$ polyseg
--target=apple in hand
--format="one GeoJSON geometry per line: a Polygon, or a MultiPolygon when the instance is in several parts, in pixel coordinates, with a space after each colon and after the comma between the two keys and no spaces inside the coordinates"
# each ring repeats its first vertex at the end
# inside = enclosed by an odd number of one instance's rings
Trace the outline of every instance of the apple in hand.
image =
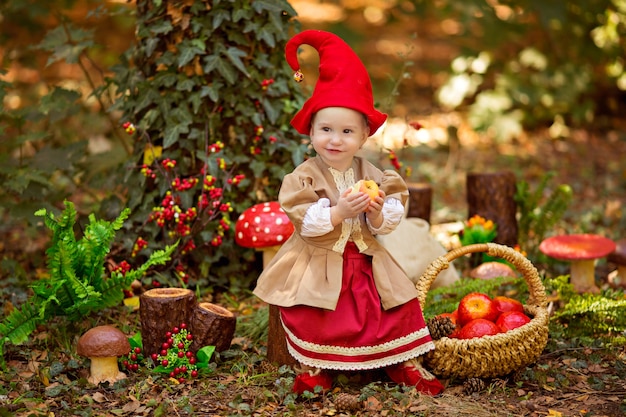
{"type": "Polygon", "coordinates": [[[520,327],[530,322],[532,320],[522,312],[516,311],[509,311],[501,314],[496,321],[495,324],[504,332],[520,327]]]}
{"type": "Polygon", "coordinates": [[[470,321],[463,326],[459,332],[458,337],[460,339],[468,339],[480,337],[488,335],[495,335],[501,333],[501,329],[493,322],[489,320],[481,318],[479,318],[470,321]]]}
{"type": "Polygon", "coordinates": [[[509,297],[503,296],[495,296],[492,301],[495,305],[496,309],[500,314],[505,312],[512,311],[524,312],[523,304],[519,301],[509,297]]]}
{"type": "Polygon", "coordinates": [[[351,192],[362,192],[366,194],[370,197],[370,200],[374,201],[379,195],[379,188],[376,182],[372,180],[363,179],[356,182],[354,186],[352,186],[351,192]]]}
{"type": "Polygon", "coordinates": [[[491,298],[487,295],[483,293],[474,292],[466,295],[460,300],[458,308],[458,317],[459,323],[463,326],[467,323],[475,319],[485,319],[494,322],[499,314],[491,298]]]}

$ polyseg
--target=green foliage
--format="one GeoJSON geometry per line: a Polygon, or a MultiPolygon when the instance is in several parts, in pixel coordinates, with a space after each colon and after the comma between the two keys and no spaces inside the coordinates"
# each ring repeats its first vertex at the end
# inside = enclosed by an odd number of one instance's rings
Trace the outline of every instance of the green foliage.
{"type": "MultiPolygon", "coordinates": [[[[8,81],[0,80],[0,180],[4,184],[0,195],[0,213],[5,227],[18,226],[26,228],[36,222],[32,214],[41,207],[51,208],[79,192],[89,197],[83,201],[97,205],[98,200],[110,193],[117,191],[117,182],[112,174],[128,155],[126,139],[118,131],[110,116],[102,111],[113,103],[104,95],[95,100],[90,94],[103,79],[101,69],[93,56],[106,60],[108,51],[96,42],[95,23],[114,15],[125,6],[113,5],[104,10],[102,4],[94,0],[28,3],[9,0],[0,5],[3,24],[0,30],[0,46],[3,51],[3,68],[11,68],[10,72],[0,70],[0,75],[8,81]],[[72,22],[68,14],[80,2],[77,13],[92,5],[101,12],[89,14],[78,23],[72,22]],[[63,79],[67,69],[71,69],[72,79],[63,79]],[[44,59],[45,67],[41,69],[42,54],[44,59]]],[[[120,31],[120,22],[110,18],[108,26],[120,31]]]]}
{"type": "Polygon", "coordinates": [[[528,183],[524,181],[518,182],[514,199],[517,204],[519,216],[518,225],[518,240],[520,245],[528,254],[529,258],[536,259],[539,255],[539,245],[546,235],[561,219],[572,200],[573,194],[571,187],[565,184],[559,185],[546,198],[546,190],[549,181],[554,175],[553,171],[544,175],[534,191],[531,191],[528,183]]]}
{"type": "Polygon", "coordinates": [[[237,322],[237,333],[241,336],[250,339],[255,343],[260,343],[267,340],[269,324],[269,308],[267,305],[263,305],[248,315],[238,317],[237,322]]]}
{"type": "MultiPolygon", "coordinates": [[[[300,87],[294,83],[281,51],[297,25],[293,8],[285,1],[236,1],[171,3],[142,1],[135,6],[83,0],[59,3],[49,2],[26,8],[21,2],[9,1],[0,6],[4,24],[0,32],[0,44],[9,51],[4,57],[10,65],[42,71],[31,50],[47,55],[47,70],[71,69],[78,81],[57,82],[50,77],[46,85],[22,83],[14,77],[0,81],[0,96],[4,105],[0,110],[0,178],[5,186],[0,194],[0,215],[6,220],[1,227],[28,227],[36,219],[23,217],[41,207],[50,208],[78,193],[87,197],[82,200],[104,216],[114,216],[123,206],[132,209],[128,224],[119,232],[115,260],[142,263],[151,248],[181,240],[168,268],[160,272],[157,279],[166,285],[223,286],[247,286],[256,276],[259,263],[254,251],[236,246],[232,234],[232,222],[247,206],[276,198],[282,177],[304,159],[308,146],[289,126],[289,120],[304,99],[300,87]],[[182,214],[198,208],[198,216],[180,229],[174,220],[162,226],[153,221],[154,209],[161,207],[169,190],[182,214]],[[124,37],[136,33],[135,43],[121,57],[110,47],[112,33],[98,33],[103,27],[124,37]],[[121,129],[119,118],[136,124],[141,135],[135,141],[121,129]],[[174,180],[187,181],[200,180],[191,190],[172,186],[174,180]],[[202,198],[219,207],[211,213],[199,211],[202,198]],[[165,159],[176,161],[176,168],[167,172],[158,168],[165,159]],[[11,36],[18,26],[30,28],[23,36],[11,36]],[[144,163],[158,176],[145,177],[144,163]],[[140,238],[150,243],[134,253],[140,238]],[[70,9],[74,15],[84,13],[84,18],[70,19],[70,9]],[[210,147],[219,143],[226,147],[221,151],[210,147]]],[[[121,38],[113,44],[132,43],[121,38]]]]}
{"type": "Polygon", "coordinates": [[[626,86],[626,70],[623,59],[626,53],[626,7],[622,0],[591,0],[582,4],[577,1],[552,1],[528,0],[500,1],[496,4],[479,0],[430,2],[423,0],[414,0],[423,19],[430,17],[440,21],[450,19],[458,23],[457,30],[447,38],[455,38],[460,54],[451,62],[449,79],[438,93],[438,99],[445,106],[452,108],[464,107],[468,110],[470,123],[478,130],[488,132],[497,139],[507,140],[518,135],[524,128],[551,125],[550,133],[555,137],[567,136],[567,127],[593,124],[606,126],[608,119],[602,119],[603,115],[611,114],[618,115],[626,86]]]}
{"type": "Polygon", "coordinates": [[[525,280],[522,278],[513,279],[504,277],[486,280],[467,278],[462,278],[448,286],[435,288],[430,290],[427,295],[425,306],[422,306],[425,318],[429,318],[445,312],[453,312],[458,306],[459,301],[466,295],[473,292],[479,292],[493,296],[502,294],[505,290],[516,294],[514,297],[524,304],[528,295],[525,285],[525,280]]]}
{"type": "Polygon", "coordinates": [[[624,312],[626,308],[626,297],[623,291],[618,291],[607,289],[598,294],[587,293],[579,294],[574,291],[572,286],[568,281],[568,276],[564,275],[546,281],[546,289],[559,293],[560,306],[551,317],[553,324],[564,337],[580,337],[617,336],[626,331],[626,316],[624,312]]]}
{"type": "Polygon", "coordinates": [[[140,266],[123,274],[114,270],[107,279],[104,265],[116,232],[121,228],[130,211],[126,209],[112,222],[97,220],[94,215],[89,215],[89,222],[84,229],[84,234],[80,239],[76,239],[74,228],[77,216],[73,202],[66,201],[64,210],[58,217],[44,209],[39,210],[35,215],[44,217],[44,223],[54,233],[47,254],[48,277],[38,280],[32,287],[34,295],[25,302],[22,307],[14,310],[5,317],[0,325],[1,347],[7,342],[18,344],[25,342],[38,325],[44,323],[54,317],[62,316],[71,321],[77,321],[97,311],[120,304],[124,295],[123,290],[128,288],[133,281],[142,277],[153,266],[166,264],[177,245],[168,246],[165,250],[156,251],[140,266]]]}
{"type": "MultiPolygon", "coordinates": [[[[233,237],[232,224],[241,212],[257,202],[276,199],[282,177],[303,160],[308,147],[289,125],[289,121],[302,100],[302,93],[291,77],[292,71],[285,62],[282,51],[294,25],[295,10],[285,1],[235,1],[176,3],[137,1],[137,42],[114,68],[114,76],[108,81],[119,93],[114,110],[121,111],[123,120],[135,124],[139,133],[133,149],[132,163],[126,169],[125,186],[133,192],[128,195],[128,205],[132,210],[129,227],[124,230],[123,243],[128,252],[138,236],[152,244],[182,239],[173,263],[179,268],[165,273],[158,278],[164,285],[178,285],[180,273],[183,269],[189,286],[248,286],[259,273],[254,251],[236,246],[233,237]],[[154,222],[155,211],[163,207],[184,213],[196,208],[197,217],[183,225],[176,221],[154,222]],[[185,189],[171,185],[176,181],[192,181],[194,185],[185,189]],[[174,161],[175,165],[163,170],[166,161],[174,161]]],[[[108,202],[118,207],[120,202],[112,200],[108,202]]]]}

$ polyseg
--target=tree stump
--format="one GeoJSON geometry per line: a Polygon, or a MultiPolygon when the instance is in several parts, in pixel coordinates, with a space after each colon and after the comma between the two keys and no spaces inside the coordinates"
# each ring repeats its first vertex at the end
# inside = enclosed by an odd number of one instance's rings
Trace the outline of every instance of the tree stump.
{"type": "Polygon", "coordinates": [[[267,352],[267,359],[269,362],[277,364],[281,366],[286,365],[292,366],[297,364],[297,361],[290,355],[288,351],[285,333],[280,318],[280,312],[278,307],[274,305],[269,305],[268,341],[267,352]]]}
{"type": "Polygon", "coordinates": [[[488,220],[492,220],[497,226],[497,236],[493,242],[513,247],[518,243],[518,228],[516,216],[517,206],[514,198],[516,191],[516,179],[514,173],[507,171],[491,173],[467,173],[466,185],[468,208],[468,219],[477,214],[488,220]]]}
{"type": "Polygon", "coordinates": [[[195,307],[190,322],[190,330],[194,338],[194,340],[190,347],[193,352],[197,352],[201,348],[205,346],[215,346],[215,351],[220,352],[229,348],[233,338],[236,326],[236,318],[232,312],[220,306],[207,302],[202,302],[195,307]]]}
{"type": "Polygon", "coordinates": [[[144,292],[140,297],[140,316],[142,341],[144,353],[148,356],[154,353],[159,353],[162,345],[165,340],[165,334],[182,323],[187,323],[189,326],[189,320],[197,303],[195,295],[193,291],[188,289],[174,288],[156,288],[144,292]]]}
{"type": "Polygon", "coordinates": [[[421,183],[408,184],[408,189],[409,193],[407,217],[415,217],[423,219],[430,223],[432,204],[433,189],[430,185],[421,183]]]}

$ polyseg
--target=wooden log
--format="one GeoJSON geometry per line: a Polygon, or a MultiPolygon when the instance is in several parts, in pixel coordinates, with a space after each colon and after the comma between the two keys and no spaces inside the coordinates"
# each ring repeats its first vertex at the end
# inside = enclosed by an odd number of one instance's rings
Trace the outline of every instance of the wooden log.
{"type": "Polygon", "coordinates": [[[285,365],[293,366],[297,364],[297,361],[289,354],[286,340],[285,332],[280,319],[280,311],[278,307],[274,305],[269,305],[269,312],[268,335],[267,360],[271,363],[276,364],[280,366],[285,365]]]}
{"type": "Polygon", "coordinates": [[[179,288],[156,288],[144,292],[140,297],[140,314],[141,330],[143,349],[147,357],[153,353],[159,353],[162,345],[166,340],[164,334],[183,323],[188,324],[197,302],[194,292],[192,290],[179,288]]]}
{"type": "Polygon", "coordinates": [[[432,206],[433,190],[430,185],[422,183],[412,183],[407,185],[409,193],[407,217],[414,217],[423,219],[430,223],[430,221],[432,206]]]}
{"type": "Polygon", "coordinates": [[[207,302],[202,302],[197,305],[193,312],[190,322],[190,330],[194,338],[194,340],[190,347],[193,352],[197,352],[201,348],[205,346],[215,346],[216,352],[222,352],[230,347],[234,334],[236,326],[236,318],[233,313],[225,308],[215,304],[207,302]]]}
{"type": "Polygon", "coordinates": [[[514,199],[516,191],[516,177],[510,170],[491,173],[467,173],[466,185],[468,208],[468,219],[477,214],[488,220],[492,220],[497,226],[497,236],[493,242],[513,247],[518,243],[518,228],[516,216],[517,205],[514,199]]]}

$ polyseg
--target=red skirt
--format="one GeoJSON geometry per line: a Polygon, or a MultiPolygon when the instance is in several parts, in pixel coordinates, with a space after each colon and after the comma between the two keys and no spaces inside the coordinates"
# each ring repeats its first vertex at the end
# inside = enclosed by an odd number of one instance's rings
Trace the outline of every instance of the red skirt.
{"type": "Polygon", "coordinates": [[[417,299],[388,310],[382,308],[379,296],[373,279],[371,257],[360,253],[354,242],[349,242],[345,249],[343,257],[343,276],[341,293],[335,310],[330,310],[302,305],[280,308],[282,322],[286,333],[287,345],[290,354],[301,364],[323,369],[348,370],[363,370],[387,367],[414,358],[435,348],[424,321],[421,307],[417,299]]]}

